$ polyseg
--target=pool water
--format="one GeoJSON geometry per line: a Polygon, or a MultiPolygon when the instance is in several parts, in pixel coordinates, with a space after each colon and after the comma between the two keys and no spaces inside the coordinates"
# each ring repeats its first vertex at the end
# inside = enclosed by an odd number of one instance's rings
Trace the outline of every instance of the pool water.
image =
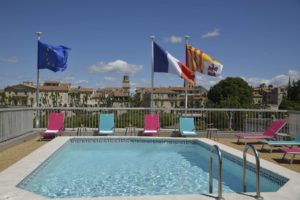
{"type": "MultiPolygon", "coordinates": [[[[54,198],[73,197],[127,196],[150,195],[160,195],[199,194],[208,193],[209,185],[209,158],[210,154],[208,146],[199,142],[183,142],[155,140],[98,140],[95,141],[91,140],[73,140],[66,143],[62,148],[17,186],[30,191],[45,196],[54,198]]],[[[223,156],[223,192],[242,192],[242,167],[235,161],[231,159],[225,159],[223,156]]],[[[278,190],[284,182],[280,184],[276,181],[261,177],[261,191],[265,192],[278,190]]],[[[247,191],[251,192],[255,192],[255,175],[253,170],[247,170],[247,191]]],[[[217,186],[218,168],[217,157],[215,154],[214,165],[214,178],[213,182],[214,192],[217,192],[217,186]]]]}

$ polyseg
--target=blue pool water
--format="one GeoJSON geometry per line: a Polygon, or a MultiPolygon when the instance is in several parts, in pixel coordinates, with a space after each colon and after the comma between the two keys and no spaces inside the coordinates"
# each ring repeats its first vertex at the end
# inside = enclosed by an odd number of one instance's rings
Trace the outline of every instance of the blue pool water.
{"type": "MultiPolygon", "coordinates": [[[[209,167],[209,146],[203,143],[199,142],[145,139],[73,139],[68,142],[37,169],[22,181],[18,186],[19,187],[38,194],[50,197],[86,197],[109,196],[131,196],[146,195],[189,194],[199,194],[208,193],[209,167]]],[[[242,192],[242,173],[241,160],[224,152],[223,154],[223,192],[242,192]]],[[[280,176],[263,169],[261,180],[261,191],[266,192],[271,191],[275,191],[283,185],[287,180],[280,176]]],[[[247,174],[247,189],[250,193],[255,191],[255,180],[254,167],[250,165],[247,174]]],[[[215,155],[214,164],[214,192],[217,192],[217,179],[218,175],[217,162],[217,158],[215,155]]]]}

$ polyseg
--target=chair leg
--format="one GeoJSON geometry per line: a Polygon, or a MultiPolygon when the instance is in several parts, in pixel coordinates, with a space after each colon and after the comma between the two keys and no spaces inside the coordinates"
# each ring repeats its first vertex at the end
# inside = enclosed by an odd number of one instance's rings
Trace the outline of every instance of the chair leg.
{"type": "Polygon", "coordinates": [[[264,145],[264,144],[263,142],[261,149],[261,151],[263,151],[264,145]]]}
{"type": "Polygon", "coordinates": [[[282,160],[284,160],[286,155],[286,154],[285,152],[282,158],[282,160]]]}
{"type": "Polygon", "coordinates": [[[293,154],[292,158],[291,159],[290,164],[292,164],[296,154],[293,154]]]}

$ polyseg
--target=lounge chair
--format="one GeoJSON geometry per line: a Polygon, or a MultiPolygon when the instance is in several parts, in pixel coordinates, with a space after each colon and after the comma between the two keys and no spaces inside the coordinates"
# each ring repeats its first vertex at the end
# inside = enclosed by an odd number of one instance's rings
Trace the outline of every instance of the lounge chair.
{"type": "Polygon", "coordinates": [[[260,134],[238,134],[234,135],[239,139],[237,139],[237,143],[239,143],[240,139],[272,139],[275,135],[277,133],[285,126],[286,122],[282,120],[275,120],[266,130],[266,131],[260,134]]]}
{"type": "Polygon", "coordinates": [[[272,147],[276,145],[285,146],[295,146],[300,145],[300,136],[298,136],[293,140],[288,141],[282,140],[277,141],[271,140],[261,140],[259,141],[263,143],[263,144],[261,148],[262,151],[263,149],[265,144],[269,145],[270,147],[270,152],[272,153],[273,148],[272,147]]]}
{"type": "Polygon", "coordinates": [[[292,164],[296,154],[300,154],[300,148],[294,148],[282,147],[284,148],[280,148],[280,149],[284,154],[282,158],[282,160],[286,158],[284,157],[288,154],[292,154],[293,155],[290,161],[290,164],[292,164]]]}
{"type": "Polygon", "coordinates": [[[144,125],[144,129],[143,134],[146,135],[158,135],[160,132],[159,115],[157,114],[146,114],[145,116],[144,125]]]}
{"type": "Polygon", "coordinates": [[[114,117],[114,113],[104,114],[103,113],[99,115],[99,127],[98,134],[107,135],[113,135],[115,132],[114,117]]]}
{"type": "Polygon", "coordinates": [[[195,127],[194,118],[192,117],[180,117],[179,124],[179,130],[181,135],[184,136],[196,136],[197,134],[195,127]]]}
{"type": "Polygon", "coordinates": [[[41,137],[44,138],[48,138],[55,137],[60,135],[64,128],[64,113],[63,113],[51,112],[48,119],[48,123],[47,130],[44,131],[40,133],[41,137]]]}

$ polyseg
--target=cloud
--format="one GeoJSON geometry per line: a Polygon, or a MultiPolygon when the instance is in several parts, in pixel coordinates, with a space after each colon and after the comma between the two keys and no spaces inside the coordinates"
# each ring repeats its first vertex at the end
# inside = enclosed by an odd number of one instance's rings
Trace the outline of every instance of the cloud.
{"type": "Polygon", "coordinates": [[[263,83],[264,83],[267,85],[272,85],[276,87],[281,86],[287,86],[288,84],[289,79],[291,79],[291,81],[295,81],[300,80],[300,71],[294,70],[288,70],[287,74],[283,74],[277,75],[269,79],[255,77],[245,78],[243,76],[243,79],[249,83],[249,85],[256,87],[263,83]]]}
{"type": "Polygon", "coordinates": [[[202,35],[202,38],[207,38],[216,37],[220,35],[220,30],[216,28],[212,31],[210,32],[205,33],[207,34],[202,35]]]}
{"type": "Polygon", "coordinates": [[[201,74],[196,74],[196,83],[197,81],[196,85],[200,85],[202,86],[208,90],[213,86],[219,82],[220,81],[226,78],[222,77],[224,76],[219,76],[215,77],[201,74]]]}
{"type": "MultiPolygon", "coordinates": [[[[251,77],[245,78],[247,77],[240,77],[247,82],[250,86],[257,87],[261,84],[264,83],[267,85],[273,85],[274,87],[287,86],[288,84],[289,79],[291,79],[291,81],[295,81],[300,80],[300,71],[294,70],[288,70],[287,74],[283,74],[277,75],[269,79],[257,77],[251,77]]],[[[226,78],[226,77],[221,76],[215,77],[199,74],[197,72],[196,76],[196,79],[197,85],[200,85],[209,90],[209,89],[220,81],[226,78]]]]}
{"type": "Polygon", "coordinates": [[[179,36],[171,35],[170,37],[166,38],[165,39],[166,42],[173,44],[178,44],[182,42],[183,38],[179,36]]]}
{"type": "Polygon", "coordinates": [[[11,57],[2,57],[1,56],[0,61],[8,63],[18,63],[18,58],[14,56],[9,56],[11,57]]]}
{"type": "Polygon", "coordinates": [[[288,75],[291,79],[291,81],[295,81],[300,80],[300,71],[294,70],[289,70],[288,73],[288,75]]]}
{"type": "Polygon", "coordinates": [[[241,78],[247,82],[248,82],[249,85],[257,87],[258,86],[263,83],[267,84],[268,86],[270,82],[270,80],[262,78],[252,77],[248,78],[242,77],[241,78]]]}
{"type": "Polygon", "coordinates": [[[114,61],[106,63],[104,62],[99,62],[89,67],[89,72],[94,73],[113,72],[129,74],[133,74],[141,70],[142,70],[143,66],[142,65],[130,64],[125,61],[121,60],[116,60],[114,61]]]}
{"type": "Polygon", "coordinates": [[[112,77],[104,77],[104,80],[110,82],[116,82],[116,78],[112,77]]]}
{"type": "Polygon", "coordinates": [[[62,78],[62,81],[67,82],[74,82],[75,81],[75,77],[71,76],[66,76],[62,78]]]}
{"type": "Polygon", "coordinates": [[[74,84],[79,85],[84,85],[88,84],[88,81],[86,80],[78,80],[74,82],[74,84]]]}
{"type": "Polygon", "coordinates": [[[65,76],[61,78],[61,80],[62,82],[71,83],[71,84],[76,86],[83,85],[87,85],[89,82],[87,80],[83,80],[81,79],[77,80],[74,76],[65,76]]]}

